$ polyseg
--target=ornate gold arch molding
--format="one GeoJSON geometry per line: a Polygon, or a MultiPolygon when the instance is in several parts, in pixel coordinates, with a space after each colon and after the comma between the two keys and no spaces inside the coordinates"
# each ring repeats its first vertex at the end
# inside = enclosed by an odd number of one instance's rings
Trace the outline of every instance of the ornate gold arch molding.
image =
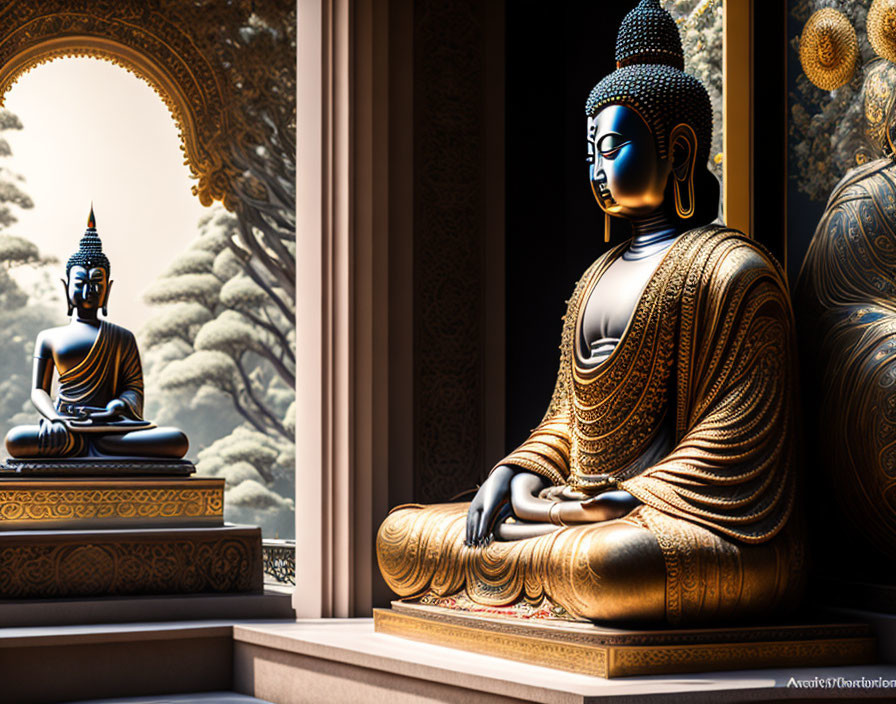
{"type": "MultiPolygon", "coordinates": [[[[148,83],[159,96],[168,108],[179,129],[182,147],[193,176],[200,179],[209,172],[211,164],[207,149],[201,143],[189,98],[170,74],[144,54],[117,42],[105,38],[73,35],[42,41],[14,55],[0,67],[0,104],[5,104],[6,94],[20,77],[35,67],[58,58],[73,57],[89,57],[108,61],[122,67],[148,83]]],[[[215,197],[207,194],[211,198],[199,195],[204,205],[209,205],[215,197]]]]}
{"type": "Polygon", "coordinates": [[[18,78],[34,67],[57,58],[85,56],[113,62],[146,81],[167,105],[179,128],[187,164],[197,181],[192,190],[206,206],[217,200],[239,216],[240,243],[228,243],[245,266],[247,275],[261,285],[272,278],[285,294],[277,303],[288,319],[294,317],[295,271],[295,104],[295,0],[42,0],[38,2],[0,0],[0,103],[18,78]]]}
{"type": "Polygon", "coordinates": [[[0,100],[23,73],[54,58],[85,56],[111,61],[145,80],[168,106],[180,129],[184,152],[190,169],[198,181],[193,190],[205,206],[221,199],[230,210],[238,210],[248,194],[264,200],[264,189],[260,183],[238,183],[247,170],[242,164],[234,164],[238,144],[265,144],[264,126],[247,124],[244,107],[258,92],[252,82],[266,81],[262,68],[277,69],[271,55],[239,41],[240,37],[258,16],[256,4],[266,9],[273,18],[283,13],[282,0],[191,0],[43,0],[39,2],[0,2],[0,100]]]}

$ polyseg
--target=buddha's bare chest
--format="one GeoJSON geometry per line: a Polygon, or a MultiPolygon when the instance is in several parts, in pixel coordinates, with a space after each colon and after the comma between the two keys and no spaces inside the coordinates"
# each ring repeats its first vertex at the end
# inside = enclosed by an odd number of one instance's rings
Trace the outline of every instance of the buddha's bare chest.
{"type": "Polygon", "coordinates": [[[607,359],[620,341],[647,285],[663,256],[664,250],[653,255],[637,260],[618,258],[600,278],[592,289],[582,313],[581,336],[579,341],[581,358],[591,364],[598,364],[607,359]]]}
{"type": "Polygon", "coordinates": [[[91,326],[78,324],[70,326],[61,331],[55,332],[50,339],[54,363],[59,374],[63,374],[81,364],[91,351],[99,333],[99,329],[91,326]]]}

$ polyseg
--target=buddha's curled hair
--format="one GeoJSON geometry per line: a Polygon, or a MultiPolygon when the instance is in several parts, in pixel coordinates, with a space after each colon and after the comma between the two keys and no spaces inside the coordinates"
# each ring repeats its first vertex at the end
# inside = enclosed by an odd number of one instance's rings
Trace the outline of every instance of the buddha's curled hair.
{"type": "Polygon", "coordinates": [[[615,104],[627,106],[637,111],[653,131],[659,156],[666,159],[669,149],[668,138],[671,131],[678,124],[685,123],[693,129],[697,139],[696,164],[704,164],[708,161],[712,135],[712,109],[707,91],[699,80],[683,71],[684,61],[681,41],[677,26],[670,14],[659,5],[659,0],[643,0],[624,18],[617,37],[615,54],[617,69],[599,82],[592,90],[586,104],[586,114],[592,118],[605,106],[615,104]]]}
{"type": "Polygon", "coordinates": [[[97,233],[93,211],[92,207],[88,221],[88,226],[80,241],[78,250],[69,258],[66,267],[66,275],[68,276],[72,267],[80,266],[86,269],[95,268],[104,268],[108,277],[111,273],[109,260],[102,250],[102,243],[97,233]]]}

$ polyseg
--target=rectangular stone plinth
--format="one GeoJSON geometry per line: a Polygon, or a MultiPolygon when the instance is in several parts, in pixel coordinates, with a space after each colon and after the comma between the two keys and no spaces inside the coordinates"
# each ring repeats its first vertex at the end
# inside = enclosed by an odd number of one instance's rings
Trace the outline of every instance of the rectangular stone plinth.
{"type": "Polygon", "coordinates": [[[261,533],[260,528],[227,525],[213,528],[8,531],[0,533],[0,599],[20,599],[169,594],[262,592],[263,582],[261,533]]]}
{"type": "Polygon", "coordinates": [[[577,673],[608,678],[625,676],[667,674],[760,668],[851,665],[875,662],[875,642],[866,624],[827,622],[718,628],[635,630],[605,628],[586,622],[535,623],[505,618],[494,618],[436,607],[394,602],[391,610],[374,609],[375,631],[415,640],[577,673]]]}
{"type": "Polygon", "coordinates": [[[146,458],[77,457],[71,458],[41,459],[37,458],[21,459],[8,458],[5,462],[0,463],[0,479],[19,476],[80,477],[95,476],[104,477],[127,476],[189,476],[195,472],[195,466],[188,460],[146,458]]]}
{"type": "Polygon", "coordinates": [[[141,477],[101,478],[56,478],[23,476],[0,479],[0,531],[148,527],[191,527],[223,525],[224,480],[216,478],[145,478],[141,477]]]}

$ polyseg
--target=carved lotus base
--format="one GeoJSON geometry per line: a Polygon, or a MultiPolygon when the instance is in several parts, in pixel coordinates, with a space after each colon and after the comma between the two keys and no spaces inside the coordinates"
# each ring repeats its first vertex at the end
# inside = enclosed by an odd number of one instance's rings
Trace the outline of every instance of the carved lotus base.
{"type": "Polygon", "coordinates": [[[0,599],[21,599],[166,594],[262,592],[263,584],[261,532],[259,528],[227,525],[211,528],[54,531],[18,531],[0,532],[0,599]]]}
{"type": "Polygon", "coordinates": [[[374,609],[375,631],[410,639],[577,673],[608,678],[626,676],[715,671],[771,667],[821,667],[872,663],[876,658],[876,644],[867,624],[834,622],[823,620],[793,624],[678,629],[634,630],[602,627],[589,622],[575,621],[540,607],[499,607],[477,612],[462,608],[426,605],[413,601],[394,601],[390,610],[374,609]]]}
{"type": "Polygon", "coordinates": [[[224,480],[215,478],[122,478],[64,478],[35,475],[21,475],[14,478],[0,478],[0,531],[11,530],[88,529],[95,528],[180,527],[223,526],[224,480]]]}

